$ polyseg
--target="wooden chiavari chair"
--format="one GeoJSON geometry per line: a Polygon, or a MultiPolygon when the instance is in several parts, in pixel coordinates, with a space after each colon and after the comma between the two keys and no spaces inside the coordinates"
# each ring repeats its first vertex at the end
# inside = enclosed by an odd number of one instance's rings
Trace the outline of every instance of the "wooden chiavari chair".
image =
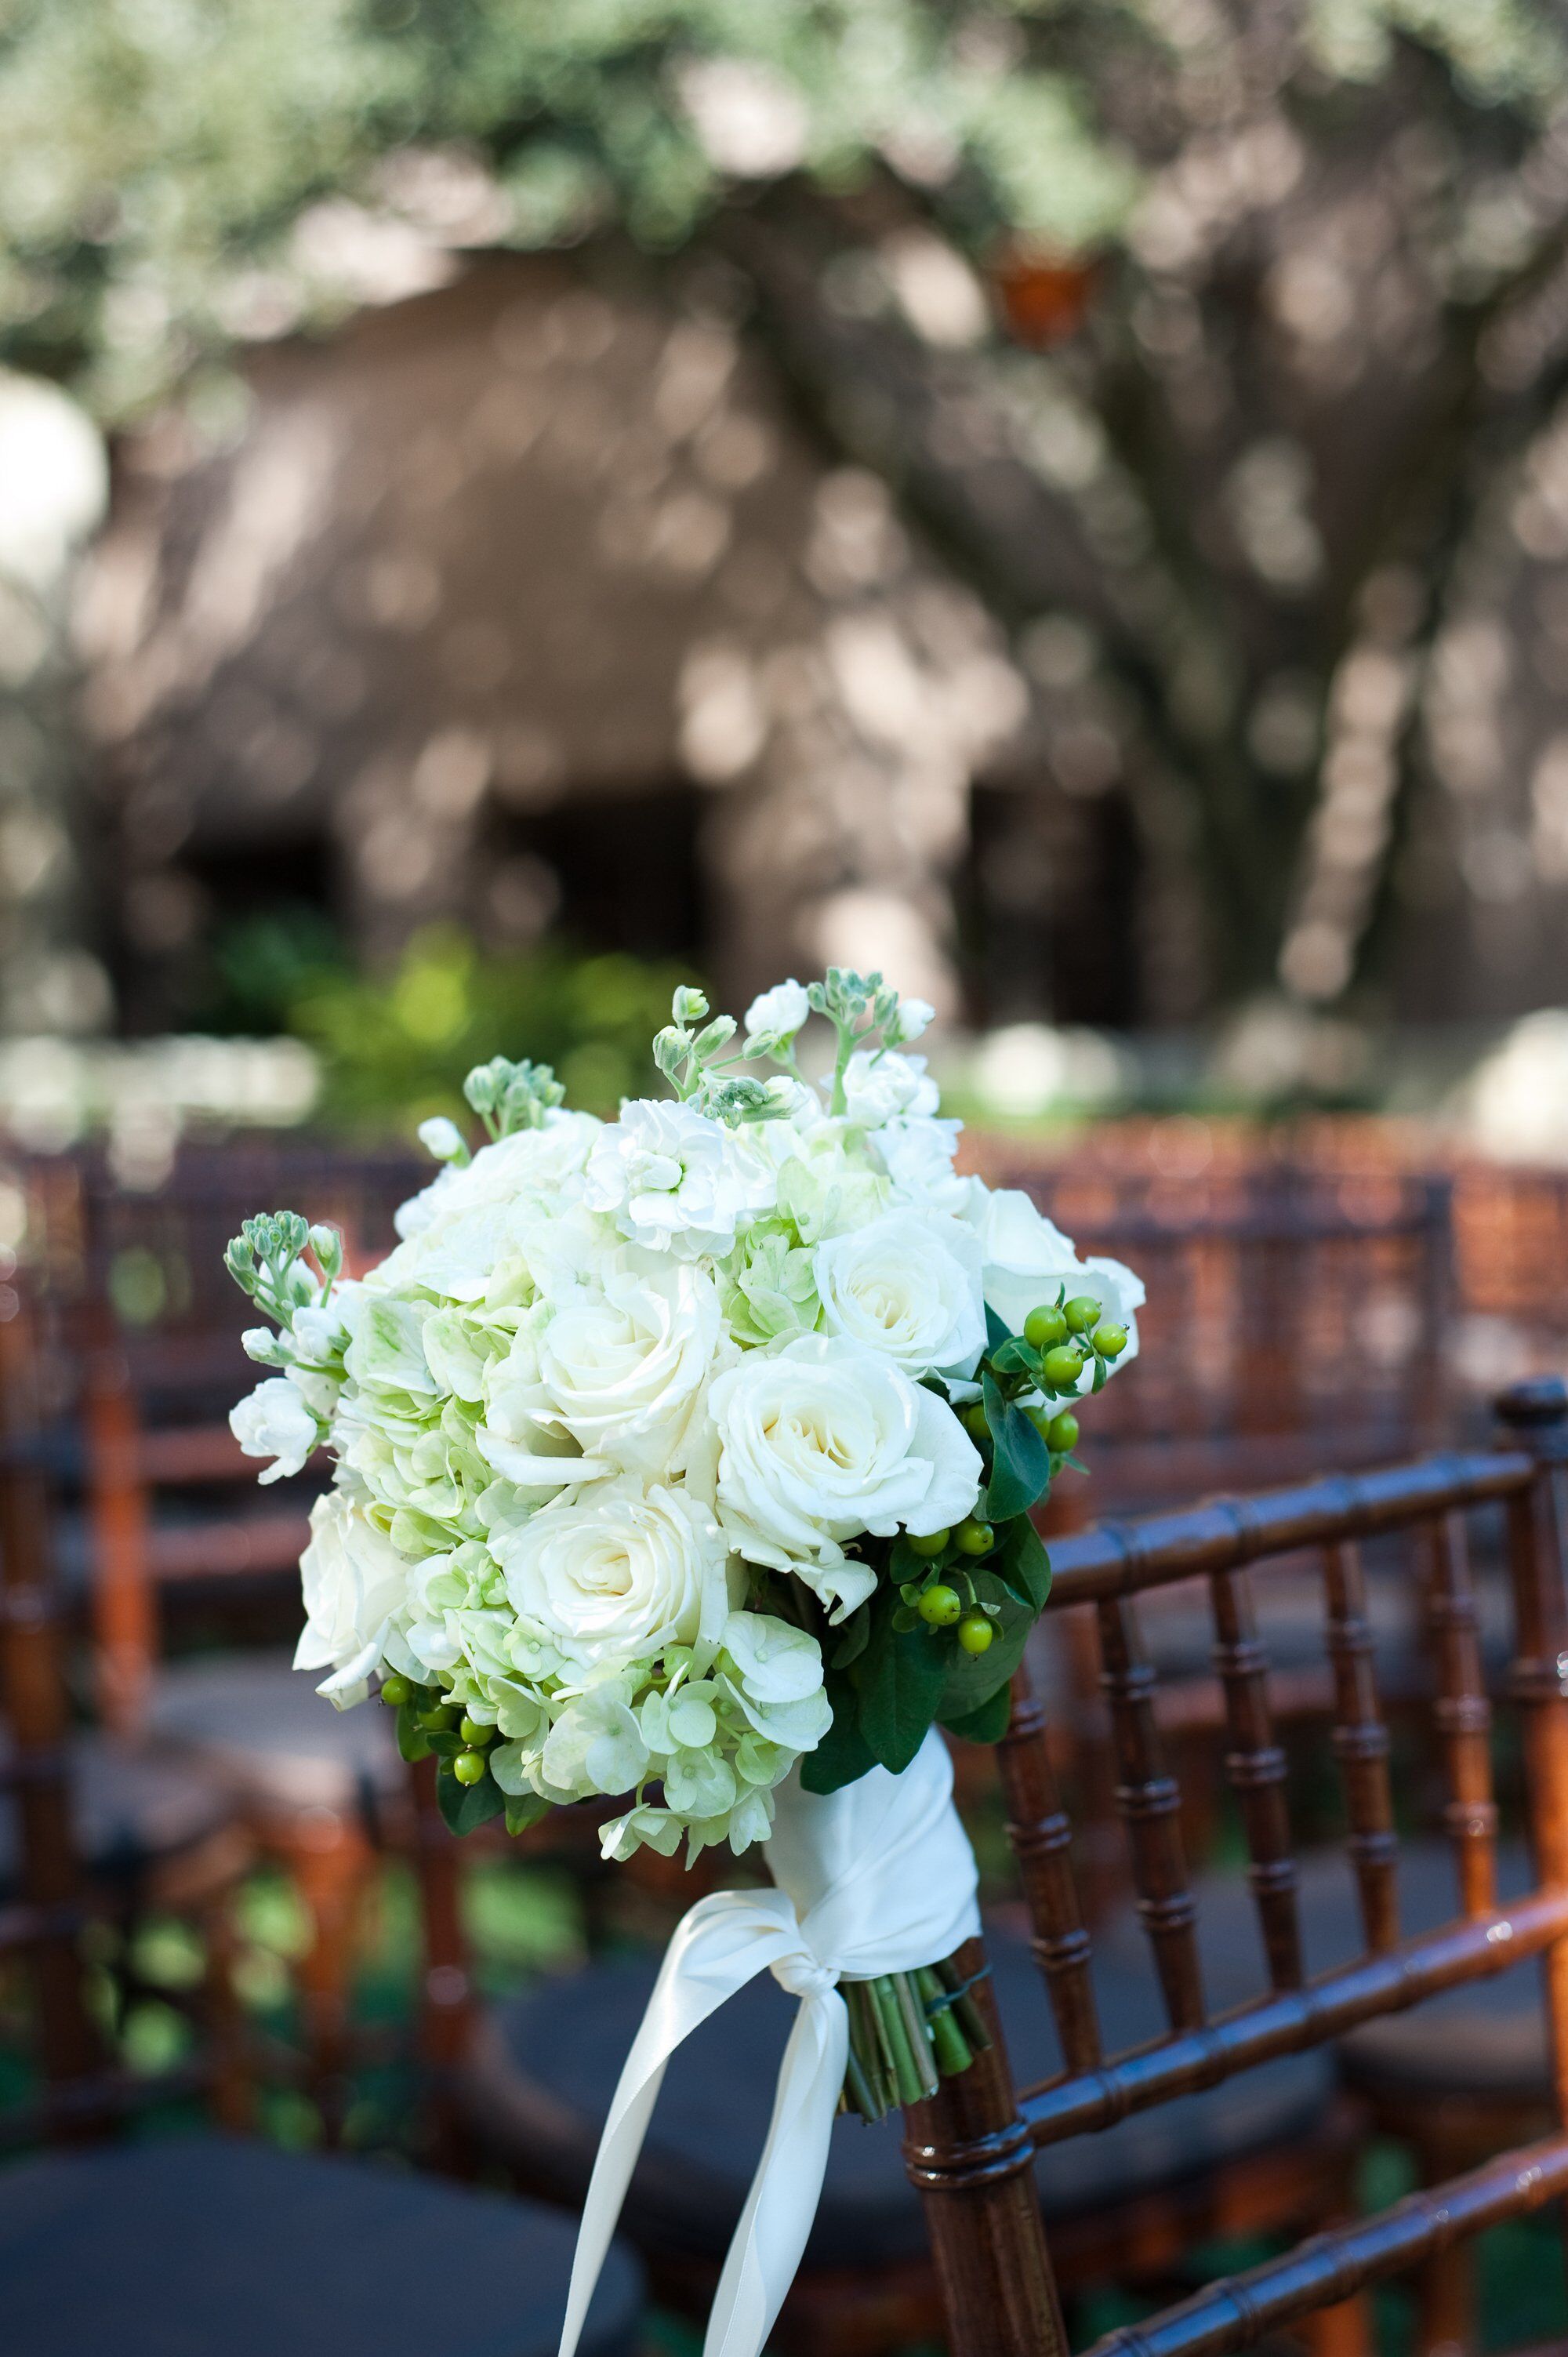
{"type": "MultiPolygon", "coordinates": [[[[231,2357],[422,2357],[431,2345],[431,2286],[460,2286],[463,2347],[496,2357],[550,2357],[564,2298],[574,2238],[564,2221],[540,2210],[342,2159],[301,2157],[238,2137],[189,2133],[121,2147],[104,2140],[123,2118],[202,2093],[224,2096],[223,2078],[199,2061],[156,2076],[117,2066],[87,1995],[81,1943],[92,1913],[92,1890],[76,1854],[58,1588],[52,1576],[43,1456],[24,1415],[29,1372],[18,1322],[0,1327],[0,1400],[7,1423],[0,1465],[0,1710],[10,1738],[0,1793],[17,1819],[17,1895],[0,1907],[0,1968],[19,1958],[31,1993],[38,2063],[33,2089],[4,2119],[6,2144],[46,2142],[61,2148],[0,2169],[0,2306],[6,2352],[27,2357],[94,2349],[123,2357],[160,2357],[172,2348],[220,2351],[231,2357]]],[[[596,2357],[629,2357],[637,2342],[641,2286],[634,2261],[616,2252],[586,2344],[596,2357]]]]}
{"type": "Polygon", "coordinates": [[[188,1149],[157,1189],[130,1189],[95,1156],[42,1165],[32,1172],[28,1281],[59,1363],[70,1372],[67,1420],[79,1440],[77,1476],[96,1700],[104,1727],[147,1760],[188,1762],[241,1807],[256,1840],[285,1867],[311,1918],[312,1941],[296,1971],[310,2094],[334,2138],[347,2101],[354,1938],[382,1839],[382,1814],[402,1810],[403,1778],[382,1714],[334,1712],[292,1668],[283,1636],[297,1623],[297,1563],[308,1537],[308,1505],[327,1477],[323,1462],[295,1480],[262,1489],[227,1426],[229,1409],[262,1375],[240,1348],[245,1306],[223,1266],[223,1247],[252,1211],[289,1206],[341,1229],[352,1265],[378,1256],[393,1243],[392,1211],[431,1174],[414,1157],[291,1144],[188,1149]],[[228,1641],[169,1657],[165,1635],[205,1620],[228,1641]]]}
{"type": "Polygon", "coordinates": [[[923,2196],[953,2357],[1047,2357],[1067,2348],[1049,2232],[1043,2229],[1033,2179],[1040,2152],[1091,2148],[1096,2134],[1334,2041],[1365,2040],[1411,2008],[1540,1958],[1544,2135],[1517,2144],[1372,2217],[1351,2219],[1097,2343],[1094,2357],[1215,2357],[1316,2321],[1320,2340],[1354,2330],[1344,2305],[1389,2276],[1424,2273],[1423,2349],[1474,2347],[1455,2290],[1455,2254],[1469,2235],[1568,2196],[1568,1401],[1560,1384],[1543,1383],[1504,1398],[1502,1446],[1081,1533],[1057,1544],[1051,1610],[1085,1603],[1095,1612],[1116,1749],[1117,1781],[1150,1972],[1161,1993],[1166,2029],[1132,2052],[1107,2052],[1094,2003],[1091,1953],[1071,1868],[1072,1827],[1061,1805],[1039,1708],[1021,1676],[999,1758],[1010,1827],[1064,2064],[1047,2082],[1015,2087],[1003,2043],[906,2118],[908,2170],[923,2196]],[[1173,1579],[1197,1575],[1208,1581],[1227,1716],[1227,1767],[1247,1842],[1251,1894],[1265,1966],[1259,1995],[1214,2010],[1206,1994],[1200,1918],[1178,1831],[1178,1794],[1161,1746],[1155,1679],[1140,1648],[1133,1603],[1173,1579]],[[1255,1638],[1253,1577],[1305,1548],[1319,1555],[1359,1923],[1355,1954],[1308,1978],[1312,1925],[1301,1906],[1265,1657],[1255,1638]],[[1444,1824],[1459,1896],[1447,1919],[1401,1939],[1401,1842],[1369,1655],[1358,1549],[1391,1533],[1419,1533],[1427,1547],[1437,1663],[1433,1717],[1446,1773],[1444,1824]],[[1501,1508],[1516,1624],[1508,1691],[1520,1717],[1530,1866],[1518,1894],[1499,1900],[1492,1753],[1462,1534],[1467,1516],[1501,1508]]]}

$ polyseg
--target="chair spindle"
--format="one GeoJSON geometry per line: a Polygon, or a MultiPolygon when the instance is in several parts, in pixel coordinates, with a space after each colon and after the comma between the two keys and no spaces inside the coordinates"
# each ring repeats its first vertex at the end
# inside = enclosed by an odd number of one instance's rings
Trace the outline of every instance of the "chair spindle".
{"type": "Polygon", "coordinates": [[[1155,1670],[1143,1653],[1132,1609],[1120,1598],[1106,1598],[1098,1604],[1102,1685],[1111,1713],[1117,1773],[1116,1805],[1127,1827],[1138,1911],[1151,1942],[1169,2022],[1174,2030],[1201,2027],[1206,2018],[1194,1922],[1197,1905],[1188,1886],[1179,1821],[1180,1791],[1166,1768],[1154,1710],[1155,1670]]]}
{"type": "Polygon", "coordinates": [[[1437,1683],[1434,1714],[1444,1754],[1449,1797],[1444,1811],[1444,1824],[1453,1844],[1461,1905],[1471,1919],[1487,1913],[1497,1903],[1496,1845],[1498,1813],[1493,1795],[1490,1748],[1491,1710],[1483,1682],[1476,1603],[1469,1566],[1466,1533],[1461,1519],[1450,1513],[1431,1523],[1426,1537],[1428,1561],[1425,1604],[1437,1683]]]}
{"type": "Polygon", "coordinates": [[[1332,1540],[1323,1546],[1322,1560],[1328,1616],[1327,1639],[1335,1688],[1333,1744],[1343,1783],[1349,1830],[1348,1849],[1357,1878],[1365,1940],[1369,1950],[1378,1953],[1398,1945],[1400,1926],[1396,1870],[1397,1843],[1389,1774],[1390,1738],[1380,1711],[1373,1670],[1371,1633],[1367,1617],[1364,1575],[1355,1540],[1332,1540]]]}
{"type": "Polygon", "coordinates": [[[1297,1876],[1285,1800],[1286,1760],[1275,1738],[1267,1684],[1267,1657],[1258,1635],[1251,1584],[1246,1571],[1216,1572],[1210,1581],[1217,1635],[1215,1660],[1224,1693],[1227,1730],[1226,1772],[1240,1806],[1249,1855],[1249,1878],[1255,1900],[1272,1986],[1277,1990],[1299,1986],[1303,1977],[1302,1943],[1296,1899],[1297,1876]]]}
{"type": "Polygon", "coordinates": [[[1070,1859],[1071,1826],[1061,1804],[1047,1746],[1046,1716],[1034,1693],[1027,1670],[1021,1666],[1014,1676],[1012,1710],[1008,1731],[998,1746],[998,1766],[1005,1800],[1009,1842],[1016,1857],[1031,1925],[1031,1946],[1045,1980],[1067,2067],[1073,2072],[1092,2068],[1101,2059],[1101,2039],[1090,1975],[1090,1943],[1084,1922],[1070,1859]]]}

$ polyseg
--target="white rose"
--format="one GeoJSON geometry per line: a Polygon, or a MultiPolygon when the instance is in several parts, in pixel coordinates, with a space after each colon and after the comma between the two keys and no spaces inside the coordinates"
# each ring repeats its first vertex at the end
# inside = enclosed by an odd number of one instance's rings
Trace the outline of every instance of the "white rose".
{"type": "Polygon", "coordinates": [[[602,1132],[587,1167],[585,1199],[590,1208],[611,1216],[623,1234],[632,1241],[686,1258],[725,1254],[733,1247],[737,1224],[748,1211],[763,1208],[768,1199],[769,1174],[763,1161],[738,1149],[733,1135],[721,1124],[682,1103],[649,1100],[624,1103],[618,1121],[602,1132]]]}
{"type": "Polygon", "coordinates": [[[936,1082],[927,1075],[924,1057],[908,1057],[891,1051],[856,1051],[849,1060],[844,1082],[848,1120],[860,1128],[874,1129],[899,1115],[931,1116],[939,1112],[940,1095],[936,1082]]]}
{"type": "Polygon", "coordinates": [[[341,1708],[364,1698],[369,1678],[383,1653],[391,1620],[408,1600],[409,1566],[388,1537],[339,1491],[333,1491],[317,1501],[311,1513],[312,1536],[301,1561],[301,1577],[306,1620],[293,1662],[296,1670],[328,1669],[330,1674],[317,1689],[341,1708]]]}
{"type": "Polygon", "coordinates": [[[745,1029],[748,1037],[793,1038],[806,1023],[810,1010],[806,988],[792,978],[773,986],[755,998],[745,1016],[745,1029]]]}
{"type": "Polygon", "coordinates": [[[717,1493],[720,1520],[739,1552],[752,1561],[798,1574],[843,1617],[872,1594],[875,1573],[845,1555],[842,1543],[864,1534],[929,1533],[961,1520],[976,1502],[983,1469],[979,1456],[947,1404],[910,1381],[891,1361],[840,1336],[807,1335],[775,1351],[753,1351],[713,1383],[708,1399],[720,1447],[717,1493]]]}
{"type": "Polygon", "coordinates": [[[986,1341],[979,1241],[971,1228],[944,1215],[897,1211],[817,1246],[812,1265],[825,1331],[845,1336],[886,1356],[913,1376],[940,1372],[968,1376],[986,1341]]]}
{"type": "Polygon", "coordinates": [[[542,1507],[517,1530],[492,1537],[492,1546],[505,1571],[508,1593],[521,1623],[547,1640],[564,1658],[594,1669],[654,1656],[671,1644],[690,1645],[711,1659],[729,1609],[727,1547],[711,1514],[686,1492],[621,1476],[585,1487],[572,1503],[542,1507]]]}
{"type": "Polygon", "coordinates": [[[569,1301],[556,1311],[537,1340],[537,1363],[543,1412],[556,1418],[583,1448],[653,1476],[667,1472],[678,1460],[682,1441],[720,1341],[724,1323],[718,1295],[711,1278],[689,1263],[664,1263],[647,1274],[625,1268],[606,1275],[603,1294],[569,1301]]]}
{"type": "Polygon", "coordinates": [[[283,1375],[263,1381],[231,1411],[229,1425],[244,1455],[253,1458],[274,1458],[276,1461],[259,1476],[262,1485],[300,1473],[320,1437],[318,1421],[295,1384],[283,1375]]]}
{"type": "MultiPolygon", "coordinates": [[[[1101,1303],[1107,1321],[1125,1326],[1129,1340],[1118,1367],[1136,1357],[1138,1347],[1136,1311],[1146,1298],[1143,1282],[1120,1262],[1097,1256],[1079,1261],[1070,1242],[1020,1189],[1001,1189],[980,1194],[972,1217],[982,1243],[984,1299],[1014,1333],[1021,1332],[1031,1309],[1056,1301],[1059,1289],[1069,1297],[1090,1296],[1101,1303]]],[[[1077,1390],[1085,1394],[1092,1387],[1092,1361],[1086,1366],[1077,1390]]]]}

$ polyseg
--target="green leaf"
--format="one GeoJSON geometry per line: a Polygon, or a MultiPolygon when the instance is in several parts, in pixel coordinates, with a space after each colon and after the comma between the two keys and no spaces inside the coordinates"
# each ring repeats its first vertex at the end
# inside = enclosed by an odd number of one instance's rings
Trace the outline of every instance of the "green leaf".
{"type": "Polygon", "coordinates": [[[986,1566],[973,1575],[974,1592],[981,1602],[996,1606],[993,1643],[983,1655],[971,1656],[955,1647],[949,1660],[936,1715],[944,1726],[967,1717],[1006,1686],[1023,1654],[1036,1616],[1032,1609],[1018,1602],[1003,1581],[986,1566]]]}
{"type": "Polygon", "coordinates": [[[467,1743],[456,1730],[440,1729],[429,1732],[426,1737],[428,1749],[443,1760],[452,1760],[469,1748],[467,1743]]]}
{"type": "Polygon", "coordinates": [[[953,1735],[961,1740],[983,1744],[995,1744],[1005,1734],[1010,1717],[1011,1698],[1009,1688],[1004,1685],[997,1689],[985,1702],[965,1715],[956,1717],[944,1714],[941,1723],[953,1735]]]}
{"type": "Polygon", "coordinates": [[[1004,1398],[989,1372],[983,1379],[985,1405],[994,1441],[994,1458],[984,1502],[986,1519],[995,1525],[1026,1512],[1046,1488],[1050,1473],[1050,1453],[1045,1440],[1025,1412],[1004,1398]]]}
{"type": "Polygon", "coordinates": [[[860,1729],[875,1760],[893,1772],[899,1772],[911,1762],[934,1717],[946,1674],[946,1647],[931,1639],[922,1627],[899,1630],[894,1609],[877,1613],[866,1651],[857,1669],[860,1729]]]}
{"type": "Polygon", "coordinates": [[[993,1351],[1011,1339],[1011,1330],[988,1302],[985,1306],[985,1315],[988,1351],[993,1351]]]}
{"type": "Polygon", "coordinates": [[[1017,1601],[1026,1607],[1036,1617],[1043,1609],[1050,1589],[1051,1577],[1047,1551],[1027,1515],[1019,1515],[1003,1528],[999,1542],[986,1560],[986,1570],[995,1575],[1017,1601]]]}
{"type": "Polygon", "coordinates": [[[864,1652],[870,1635],[871,1617],[869,1607],[862,1607],[850,1616],[844,1624],[839,1641],[828,1658],[831,1669],[844,1670],[864,1652]]]}
{"type": "Polygon", "coordinates": [[[552,1803],[537,1794],[528,1793],[520,1797],[505,1796],[505,1829],[509,1835],[520,1835],[539,1822],[549,1813],[552,1803]]]}
{"type": "Polygon", "coordinates": [[[859,1779],[876,1764],[858,1726],[858,1698],[849,1679],[830,1674],[826,1684],[834,1716],[832,1727],[816,1749],[802,1758],[800,1774],[802,1789],[819,1795],[830,1793],[859,1779]]]}
{"type": "Polygon", "coordinates": [[[431,1748],[428,1736],[418,1725],[413,1706],[404,1704],[399,1706],[396,1716],[396,1731],[399,1752],[404,1761],[413,1764],[429,1756],[431,1748]]]}
{"type": "Polygon", "coordinates": [[[1017,1373],[1026,1375],[1037,1384],[1042,1377],[1042,1356],[1023,1338],[1012,1337],[990,1355],[990,1365],[997,1374],[1017,1373]]]}
{"type": "Polygon", "coordinates": [[[503,1813],[507,1799],[488,1770],[482,1780],[472,1787],[460,1784],[445,1760],[436,1776],[436,1795],[442,1817],[450,1832],[464,1835],[503,1813]]]}

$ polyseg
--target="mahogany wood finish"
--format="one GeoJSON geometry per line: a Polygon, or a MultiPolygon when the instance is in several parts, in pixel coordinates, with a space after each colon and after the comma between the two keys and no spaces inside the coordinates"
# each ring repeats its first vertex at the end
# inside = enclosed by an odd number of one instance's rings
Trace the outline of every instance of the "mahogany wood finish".
{"type": "Polygon", "coordinates": [[[1102,2055],[1087,1981],[1088,1948],[1040,1711],[1021,1673],[998,1760],[1039,1957],[1061,2034],[1066,2068],[1049,2083],[1015,2092],[997,2054],[908,2115],[909,2172],[925,2193],[953,2357],[1057,2357],[1063,2346],[1033,2202],[1007,2201],[1001,2189],[1024,2185],[1030,2150],[1125,2118],[1539,1954],[1554,2060],[1559,2133],[1421,2192],[1379,2216],[1341,2224],[1097,2346],[1098,2357],[1218,2357],[1299,2325],[1319,2351],[1353,2347],[1359,2328],[1354,2297],[1389,2274],[1446,2265],[1460,2241],[1484,2227],[1568,2195],[1568,1395],[1556,1382],[1521,1386],[1498,1404],[1507,1445],[1069,1534],[1053,1544],[1052,1611],[1092,1602],[1098,1616],[1123,1815],[1142,1915],[1173,2027],[1167,2036],[1123,2056],[1102,2055]],[[1270,1969],[1267,1994],[1211,2018],[1202,2004],[1187,1886],[1131,1599],[1148,1589],[1197,1576],[1210,1583],[1230,1752],[1270,1969]],[[1303,1983],[1283,1794],[1248,1572],[1305,1549],[1320,1555],[1338,1743],[1367,1943],[1361,1958],[1303,1983]],[[1444,1819],[1455,1847],[1461,1911],[1444,1927],[1400,1943],[1387,1744],[1371,1674],[1358,1545],[1399,1532],[1423,1555],[1436,1675],[1433,1715],[1449,1786],[1444,1819]],[[1469,1510],[1503,1505],[1518,1635],[1509,1693],[1521,1714],[1536,1887],[1516,1901],[1497,1902],[1488,1729],[1462,1523],[1469,1510]]]}
{"type": "Polygon", "coordinates": [[[46,2089],[57,2114],[78,2132],[91,2119],[91,2084],[103,2059],[83,1997],[76,1947],[84,1919],[84,1897],[73,1846],[66,1748],[68,1719],[56,1598],[48,1577],[47,1498],[38,1451],[31,1360],[19,1317],[0,1326],[0,1710],[10,1735],[10,1758],[0,1776],[0,1792],[8,1786],[19,1825],[20,1902],[0,1913],[0,1951],[22,1949],[27,1955],[39,2023],[39,2047],[46,2089]]]}
{"type": "Polygon", "coordinates": [[[1359,1551],[1354,1540],[1329,1541],[1321,1548],[1327,1618],[1326,1640],[1334,1678],[1334,1748],[1344,1789],[1349,1834],[1348,1849],[1358,1883],[1365,1939],[1370,1952],[1391,1949],[1399,1940],[1399,1914],[1395,1871],[1397,1846],[1389,1770],[1390,1739],[1379,1706],[1372,1665],[1372,1643],[1359,1551]]]}

